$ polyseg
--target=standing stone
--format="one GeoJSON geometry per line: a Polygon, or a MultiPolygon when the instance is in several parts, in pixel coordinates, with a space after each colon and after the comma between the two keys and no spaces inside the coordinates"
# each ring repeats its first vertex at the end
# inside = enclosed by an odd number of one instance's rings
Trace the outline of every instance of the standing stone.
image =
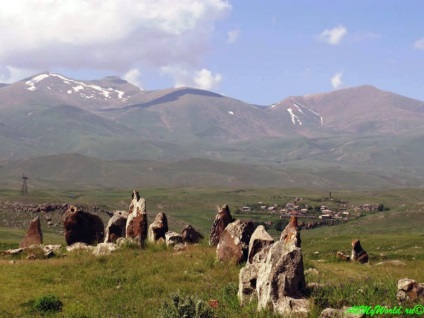
{"type": "Polygon", "coordinates": [[[142,247],[147,237],[147,228],[148,224],[145,199],[140,197],[139,192],[134,190],[132,196],[132,201],[129,208],[129,212],[126,223],[125,233],[126,233],[125,237],[129,239],[137,239],[142,247]]]}
{"type": "Polygon", "coordinates": [[[292,217],[289,223],[282,233],[280,240],[270,246],[267,246],[254,256],[251,263],[247,263],[240,273],[239,291],[238,295],[241,301],[252,299],[252,295],[258,298],[258,311],[271,306],[274,311],[284,316],[297,315],[306,315],[308,312],[308,303],[304,296],[306,292],[306,285],[304,273],[303,260],[300,244],[300,235],[297,228],[297,217],[292,217]]]}
{"type": "Polygon", "coordinates": [[[236,263],[240,263],[247,260],[248,249],[251,236],[254,231],[254,224],[250,221],[245,221],[237,220],[227,225],[227,226],[221,234],[219,242],[216,251],[218,260],[223,261],[232,261],[236,263]]]}
{"type": "Polygon", "coordinates": [[[264,225],[259,225],[252,234],[249,245],[248,258],[248,262],[252,264],[254,256],[266,247],[267,247],[271,246],[274,242],[274,240],[265,229],[264,225]]]}
{"type": "Polygon", "coordinates": [[[43,237],[42,233],[40,220],[39,216],[37,216],[31,221],[28,229],[23,239],[20,243],[19,247],[21,248],[25,248],[35,244],[43,244],[43,237]]]}
{"type": "Polygon", "coordinates": [[[74,206],[70,206],[63,216],[63,220],[65,231],[65,239],[68,246],[74,244],[72,243],[80,242],[88,244],[96,244],[104,241],[104,225],[100,217],[81,210],[74,206]]]}
{"type": "Polygon", "coordinates": [[[117,239],[122,237],[126,237],[126,226],[128,215],[128,213],[124,211],[116,211],[112,217],[110,218],[106,227],[105,234],[105,238],[104,243],[111,243],[109,242],[115,243],[117,239]]]}
{"type": "Polygon", "coordinates": [[[218,213],[215,217],[214,223],[213,224],[211,228],[211,232],[209,241],[209,245],[217,245],[219,242],[221,234],[227,226],[230,223],[234,221],[233,217],[231,216],[229,208],[227,204],[224,204],[221,209],[218,206],[218,213]]]}
{"type": "Polygon", "coordinates": [[[362,247],[359,240],[357,239],[353,239],[352,242],[352,246],[351,261],[355,261],[359,262],[363,264],[368,263],[369,258],[367,253],[362,247]]]}
{"type": "Polygon", "coordinates": [[[201,240],[203,239],[203,235],[201,233],[194,229],[194,227],[190,225],[186,225],[182,231],[181,237],[182,236],[184,242],[189,244],[193,244],[197,243],[201,240]]]}
{"type": "Polygon", "coordinates": [[[157,242],[158,241],[162,238],[164,242],[165,240],[165,233],[168,232],[168,227],[167,218],[165,214],[166,213],[161,212],[159,213],[158,213],[153,223],[149,226],[148,233],[148,237],[149,241],[153,242],[157,242]]]}

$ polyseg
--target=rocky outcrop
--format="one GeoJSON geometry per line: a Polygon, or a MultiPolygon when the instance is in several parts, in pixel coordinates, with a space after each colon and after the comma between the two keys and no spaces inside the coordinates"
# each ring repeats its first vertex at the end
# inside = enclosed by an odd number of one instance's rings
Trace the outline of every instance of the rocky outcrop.
{"type": "Polygon", "coordinates": [[[63,222],[65,230],[65,239],[68,246],[74,243],[78,242],[95,245],[100,242],[103,242],[104,238],[104,226],[102,221],[99,216],[88,213],[81,210],[74,206],[70,206],[63,216],[63,222]]]}
{"type": "Polygon", "coordinates": [[[132,197],[132,201],[129,208],[129,213],[127,218],[126,227],[126,238],[130,238],[137,239],[142,247],[147,237],[148,229],[148,224],[145,199],[140,197],[138,191],[133,191],[132,197]]]}
{"type": "Polygon", "coordinates": [[[366,263],[368,263],[369,258],[367,253],[362,247],[359,240],[357,239],[353,239],[352,242],[352,248],[351,259],[352,261],[356,261],[363,264],[366,263]]]}
{"type": "Polygon", "coordinates": [[[105,238],[104,243],[112,242],[116,242],[117,239],[122,237],[126,237],[126,225],[127,223],[128,213],[124,211],[116,211],[112,217],[109,220],[105,230],[105,238]]]}
{"type": "Polygon", "coordinates": [[[76,242],[71,245],[67,246],[66,249],[68,252],[81,251],[92,251],[96,248],[95,247],[87,244],[86,243],[76,242]]]}
{"type": "Polygon", "coordinates": [[[193,226],[189,225],[186,225],[182,231],[181,237],[182,236],[184,242],[188,244],[195,244],[197,243],[204,238],[202,234],[196,230],[195,230],[193,226]]]}
{"type": "Polygon", "coordinates": [[[300,315],[306,315],[308,311],[308,303],[304,296],[306,292],[306,286],[303,263],[303,258],[300,246],[300,234],[297,228],[297,217],[292,217],[290,222],[281,234],[280,240],[269,246],[264,248],[260,252],[253,256],[252,263],[247,263],[245,267],[240,271],[239,282],[239,297],[242,303],[255,297],[258,302],[258,311],[271,306],[274,311],[285,316],[289,316],[293,314],[300,315]]]}
{"type": "Polygon", "coordinates": [[[117,244],[111,243],[99,243],[95,248],[92,253],[96,256],[101,256],[110,255],[111,253],[119,248],[117,244]]]}
{"type": "Polygon", "coordinates": [[[234,221],[233,217],[231,216],[229,208],[227,204],[223,204],[222,208],[217,207],[218,211],[213,224],[211,228],[211,230],[209,242],[210,245],[217,245],[219,242],[221,234],[227,226],[230,223],[234,221]]]}
{"type": "Polygon", "coordinates": [[[20,243],[19,247],[21,248],[25,248],[35,244],[43,244],[43,237],[41,228],[41,224],[39,216],[37,216],[31,221],[28,229],[23,239],[20,243]]]}
{"type": "Polygon", "coordinates": [[[228,261],[236,263],[240,263],[247,260],[247,257],[250,239],[255,229],[253,223],[250,221],[245,221],[237,220],[227,225],[227,226],[221,234],[219,242],[216,251],[218,260],[223,261],[228,261]]]}
{"type": "Polygon", "coordinates": [[[248,253],[248,262],[252,264],[254,256],[263,250],[264,248],[268,247],[274,243],[274,239],[267,233],[264,226],[263,225],[259,225],[255,230],[252,235],[250,239],[248,253]]]}
{"type": "Polygon", "coordinates": [[[161,237],[164,241],[165,239],[165,233],[168,232],[168,224],[166,215],[162,212],[158,213],[153,223],[149,226],[148,233],[148,237],[149,241],[154,242],[160,241],[161,237]]]}
{"type": "Polygon", "coordinates": [[[419,301],[424,301],[424,283],[417,283],[414,279],[403,278],[398,281],[397,286],[397,298],[400,304],[409,303],[419,301]]]}
{"type": "Polygon", "coordinates": [[[165,237],[166,245],[169,246],[174,246],[178,244],[182,244],[183,243],[183,239],[181,235],[179,233],[171,231],[169,231],[165,233],[165,237]]]}

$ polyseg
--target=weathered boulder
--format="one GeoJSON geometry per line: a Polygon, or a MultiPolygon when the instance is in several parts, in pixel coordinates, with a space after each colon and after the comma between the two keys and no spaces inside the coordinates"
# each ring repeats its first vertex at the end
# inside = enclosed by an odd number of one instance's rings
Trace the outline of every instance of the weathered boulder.
{"type": "Polygon", "coordinates": [[[231,261],[236,263],[240,263],[247,260],[247,257],[250,239],[253,233],[255,228],[253,223],[249,221],[236,220],[228,225],[221,234],[219,242],[216,251],[218,260],[223,261],[231,261]]]}
{"type": "Polygon", "coordinates": [[[158,213],[153,223],[149,226],[148,233],[148,237],[149,241],[154,242],[158,242],[161,237],[164,241],[165,239],[165,233],[168,232],[168,224],[166,215],[162,212],[158,213]]]}
{"type": "Polygon", "coordinates": [[[202,234],[196,230],[195,230],[193,226],[189,225],[187,225],[183,228],[182,232],[181,236],[182,236],[184,242],[189,244],[193,244],[197,243],[204,238],[202,234]]]}
{"type": "Polygon", "coordinates": [[[105,238],[104,243],[112,242],[116,242],[117,239],[126,236],[126,226],[128,215],[128,213],[124,211],[116,211],[112,217],[109,220],[105,230],[105,238]]]}
{"type": "Polygon", "coordinates": [[[183,243],[183,239],[181,235],[179,233],[171,231],[169,231],[165,233],[165,237],[166,245],[169,246],[174,246],[178,244],[182,244],[183,243]]]}
{"type": "Polygon", "coordinates": [[[28,229],[23,239],[20,243],[19,247],[22,248],[29,247],[30,245],[37,244],[43,244],[43,237],[42,233],[40,220],[39,216],[37,216],[31,221],[28,229]]]}
{"type": "Polygon", "coordinates": [[[80,242],[76,242],[71,245],[66,247],[66,249],[68,252],[81,251],[92,251],[96,248],[93,246],[89,245],[85,243],[80,242]]]}
{"type": "Polygon", "coordinates": [[[129,212],[127,219],[126,226],[126,238],[136,238],[142,247],[147,237],[148,229],[147,231],[148,224],[145,199],[140,197],[139,192],[134,190],[132,196],[132,201],[130,205],[129,212]]]}
{"type": "Polygon", "coordinates": [[[99,243],[95,248],[92,253],[96,256],[102,256],[109,255],[114,251],[118,249],[120,247],[116,244],[112,243],[99,243]]]}
{"type": "Polygon", "coordinates": [[[274,243],[274,240],[265,229],[264,225],[259,225],[255,230],[252,235],[250,239],[248,253],[248,262],[252,264],[253,258],[254,256],[266,247],[268,247],[274,243]]]}
{"type": "Polygon", "coordinates": [[[87,212],[81,210],[74,206],[70,206],[63,216],[63,220],[65,231],[65,238],[67,245],[72,245],[73,243],[80,242],[88,244],[96,244],[103,241],[104,237],[104,226],[102,221],[99,216],[91,214],[87,212]]]}
{"type": "Polygon", "coordinates": [[[268,246],[265,246],[262,250],[255,254],[251,261],[247,262],[245,266],[240,270],[239,277],[239,284],[238,297],[242,305],[253,300],[257,299],[257,280],[258,274],[265,259],[268,253],[269,249],[272,245],[268,246]]]}
{"type": "Polygon", "coordinates": [[[418,283],[414,280],[413,279],[403,278],[398,281],[397,288],[397,298],[400,304],[418,301],[416,300],[424,301],[424,283],[418,283]]]}
{"type": "Polygon", "coordinates": [[[251,297],[252,293],[257,296],[259,311],[271,305],[274,311],[285,316],[296,315],[307,315],[309,308],[308,303],[304,296],[306,293],[306,286],[303,263],[303,258],[300,246],[300,236],[297,226],[297,217],[292,217],[289,223],[282,233],[280,240],[270,246],[265,248],[253,257],[252,263],[248,263],[244,269],[240,272],[239,298],[243,301],[251,297]],[[249,287],[247,279],[251,279],[249,287]],[[243,271],[245,276],[241,277],[243,271]]]}
{"type": "Polygon", "coordinates": [[[216,216],[213,224],[211,228],[210,238],[209,241],[209,245],[217,245],[219,242],[221,234],[227,226],[230,223],[234,221],[233,217],[231,216],[229,208],[227,204],[223,204],[222,208],[217,207],[218,212],[216,216]]]}
{"type": "Polygon", "coordinates": [[[369,258],[367,253],[362,247],[359,240],[357,239],[353,239],[352,242],[352,247],[351,260],[359,262],[363,264],[366,263],[368,263],[369,258]]]}
{"type": "Polygon", "coordinates": [[[343,261],[349,261],[351,260],[350,256],[346,255],[347,254],[342,251],[337,251],[336,256],[339,259],[343,261]]]}

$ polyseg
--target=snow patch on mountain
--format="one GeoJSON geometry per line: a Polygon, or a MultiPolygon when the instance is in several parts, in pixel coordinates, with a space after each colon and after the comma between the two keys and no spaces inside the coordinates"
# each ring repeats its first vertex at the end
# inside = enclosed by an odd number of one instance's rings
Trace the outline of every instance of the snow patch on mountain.
{"type": "Polygon", "coordinates": [[[311,113],[319,117],[320,119],[320,125],[323,126],[323,120],[324,120],[322,116],[318,113],[312,110],[304,105],[303,105],[297,101],[294,100],[294,98],[291,98],[292,101],[294,106],[303,114],[304,114],[300,107],[301,107],[307,110],[311,113]]]}
{"type": "Polygon", "coordinates": [[[70,79],[58,74],[49,73],[47,74],[41,74],[25,82],[29,86],[26,88],[30,91],[36,91],[37,89],[36,84],[47,78],[51,77],[55,77],[61,79],[64,84],[71,85],[75,85],[66,91],[69,94],[80,92],[80,97],[99,99],[93,95],[100,95],[104,99],[110,99],[114,96],[123,102],[127,101],[127,98],[124,97],[125,92],[111,88],[104,88],[97,85],[89,84],[83,82],[70,79]]]}
{"type": "Polygon", "coordinates": [[[291,117],[291,120],[295,126],[296,124],[296,122],[300,124],[298,125],[302,125],[302,123],[299,118],[299,117],[294,114],[292,108],[287,108],[287,110],[289,113],[291,117]]]}

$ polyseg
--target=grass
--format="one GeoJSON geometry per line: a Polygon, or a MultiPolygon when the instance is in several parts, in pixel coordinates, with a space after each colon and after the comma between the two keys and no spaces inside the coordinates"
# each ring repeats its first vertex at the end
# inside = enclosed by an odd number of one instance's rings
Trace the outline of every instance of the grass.
{"type": "MultiPolygon", "coordinates": [[[[105,317],[156,317],[165,302],[170,300],[170,295],[178,291],[182,297],[196,295],[203,301],[217,300],[219,305],[213,310],[216,317],[278,317],[269,311],[256,313],[256,305],[252,303],[240,308],[237,297],[239,266],[219,263],[216,259],[215,249],[204,243],[189,248],[185,251],[177,253],[163,245],[149,245],[144,249],[123,248],[106,257],[96,257],[87,252],[68,253],[64,251],[54,258],[44,259],[26,260],[27,254],[13,257],[0,255],[0,317],[7,317],[105,317]],[[34,310],[34,303],[49,296],[57,297],[63,304],[60,312],[45,313],[34,310]]],[[[396,294],[397,281],[405,277],[424,282],[424,221],[421,200],[424,191],[418,189],[404,189],[367,192],[333,192],[331,196],[348,201],[354,205],[366,202],[378,202],[390,207],[390,211],[371,213],[342,225],[317,228],[301,232],[305,269],[314,268],[319,272],[306,275],[307,282],[323,283],[323,288],[313,290],[309,296],[312,307],[310,317],[317,317],[322,310],[328,306],[339,308],[361,305],[386,305],[390,307],[397,305],[396,294]],[[337,249],[350,253],[352,238],[359,238],[364,248],[370,256],[370,265],[360,265],[338,261],[335,256],[337,249]],[[379,266],[375,263],[399,259],[406,264],[399,266],[387,264],[379,266]]],[[[182,224],[191,223],[207,237],[216,211],[215,206],[228,203],[230,208],[261,202],[271,204],[291,201],[298,195],[311,204],[331,204],[326,199],[328,192],[296,189],[250,189],[189,188],[141,189],[140,194],[146,198],[150,223],[155,213],[163,210],[169,217],[171,230],[181,231],[182,224]]],[[[38,193],[37,201],[44,202],[72,201],[89,206],[95,204],[109,209],[120,208],[121,202],[129,203],[129,190],[112,191],[98,190],[89,192],[56,190],[38,193]]],[[[0,228],[0,249],[16,248],[25,233],[25,228],[0,228]]],[[[47,228],[43,221],[44,243],[64,243],[63,236],[58,234],[56,228],[47,228]]],[[[11,192],[2,191],[2,200],[14,201],[22,199],[11,192]]],[[[237,218],[260,217],[255,215],[232,214],[237,218]]],[[[266,214],[261,216],[262,220],[273,220],[275,216],[266,214]]],[[[14,214],[22,218],[26,215],[14,214]]]]}

